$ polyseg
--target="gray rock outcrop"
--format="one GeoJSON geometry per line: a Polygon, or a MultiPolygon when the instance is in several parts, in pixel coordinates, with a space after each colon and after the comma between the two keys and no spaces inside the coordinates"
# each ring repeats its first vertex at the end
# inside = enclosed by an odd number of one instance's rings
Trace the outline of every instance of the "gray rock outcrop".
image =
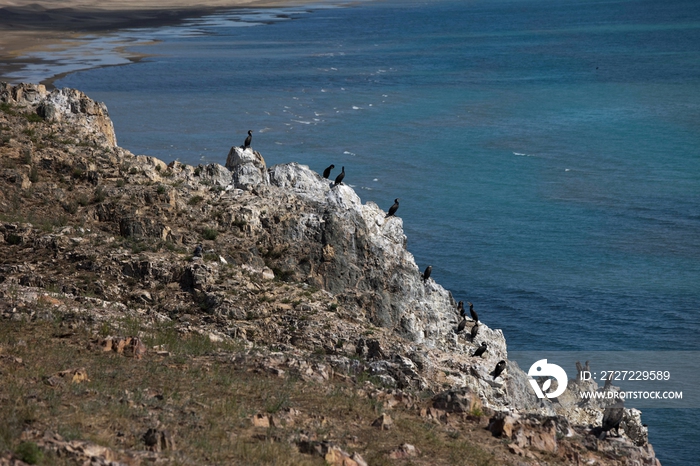
{"type": "Polygon", "coordinates": [[[117,143],[113,125],[104,103],[94,101],[82,92],[74,89],[56,89],[49,92],[44,85],[28,84],[21,84],[14,86],[3,82],[0,86],[0,101],[14,105],[21,108],[32,108],[35,113],[47,121],[70,122],[73,129],[77,130],[78,136],[82,138],[82,142],[89,142],[101,146],[116,147],[117,143]]]}
{"type": "Polygon", "coordinates": [[[247,189],[260,184],[264,185],[269,184],[269,179],[266,166],[264,159],[260,153],[250,148],[246,149],[237,146],[233,146],[228,153],[225,166],[232,172],[234,184],[236,188],[247,189]]]}

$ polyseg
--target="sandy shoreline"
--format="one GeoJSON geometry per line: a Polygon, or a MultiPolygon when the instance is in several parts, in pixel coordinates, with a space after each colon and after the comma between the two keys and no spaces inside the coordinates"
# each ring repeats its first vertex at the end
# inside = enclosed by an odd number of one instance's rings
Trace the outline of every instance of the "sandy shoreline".
{"type": "MultiPolygon", "coordinates": [[[[293,0],[202,0],[194,5],[184,0],[151,0],[144,2],[137,0],[121,0],[110,2],[108,9],[101,7],[105,3],[94,0],[0,0],[0,81],[18,82],[12,76],[29,67],[50,67],[59,63],[58,56],[53,64],[53,56],[77,47],[81,41],[84,45],[86,35],[98,37],[124,29],[154,27],[178,24],[186,19],[195,18],[238,8],[280,8],[328,2],[293,0]]],[[[94,66],[117,65],[140,59],[139,55],[130,55],[122,53],[123,63],[116,62],[98,63],[94,66]]],[[[61,71],[59,66],[54,76],[42,80],[42,83],[50,85],[53,80],[71,70],[61,71]]],[[[116,41],[113,50],[122,49],[129,44],[116,41]]]]}

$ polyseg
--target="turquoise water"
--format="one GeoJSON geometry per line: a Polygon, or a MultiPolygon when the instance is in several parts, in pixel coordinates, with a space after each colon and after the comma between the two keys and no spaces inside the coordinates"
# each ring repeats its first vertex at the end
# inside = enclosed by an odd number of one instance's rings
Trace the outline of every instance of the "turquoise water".
{"type": "MultiPolygon", "coordinates": [[[[271,164],[298,161],[320,171],[331,163],[346,166],[346,182],[355,187],[364,201],[374,201],[387,210],[398,196],[409,247],[421,268],[433,264],[433,277],[460,299],[472,301],[485,323],[503,329],[511,350],[700,350],[700,313],[700,3],[691,1],[568,1],[539,0],[439,1],[423,2],[374,2],[346,8],[296,9],[259,27],[236,27],[246,23],[210,20],[188,27],[186,35],[171,31],[159,45],[136,49],[155,56],[135,65],[78,72],[57,81],[57,86],[75,87],[108,104],[120,145],[133,152],[192,163],[224,162],[229,147],[242,144],[248,129],[254,130],[253,145],[271,164]]],[[[695,464],[700,447],[692,422],[698,410],[644,410],[644,421],[650,425],[650,438],[664,466],[695,464]]],[[[689,370],[698,368],[698,361],[689,361],[689,370]]]]}

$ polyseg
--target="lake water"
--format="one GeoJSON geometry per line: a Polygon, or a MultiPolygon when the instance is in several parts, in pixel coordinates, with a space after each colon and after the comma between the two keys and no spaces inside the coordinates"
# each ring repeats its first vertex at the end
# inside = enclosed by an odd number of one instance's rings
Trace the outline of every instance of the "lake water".
{"type": "MultiPolygon", "coordinates": [[[[374,201],[387,210],[398,196],[409,247],[421,269],[432,264],[432,277],[451,291],[457,300],[472,301],[484,322],[504,331],[510,350],[700,351],[700,2],[690,1],[435,0],[425,2],[379,1],[351,6],[234,12],[171,27],[131,34],[160,38],[162,43],[133,49],[152,56],[137,64],[76,72],[57,81],[56,86],[78,88],[108,105],[120,145],[136,153],[189,163],[224,163],[229,147],[242,144],[248,129],[254,130],[253,147],[262,153],[269,165],[297,161],[320,172],[331,163],[346,169],[346,180],[365,201],[374,201]]],[[[642,414],[662,465],[696,465],[700,446],[694,422],[700,411],[648,409],[642,414]]],[[[688,370],[699,369],[700,363],[689,359],[688,370]]]]}

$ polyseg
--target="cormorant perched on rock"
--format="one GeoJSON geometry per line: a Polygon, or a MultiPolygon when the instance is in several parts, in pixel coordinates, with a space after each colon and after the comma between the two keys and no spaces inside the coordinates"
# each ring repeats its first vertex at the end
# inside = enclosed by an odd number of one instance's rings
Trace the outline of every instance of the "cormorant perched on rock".
{"type": "Polygon", "coordinates": [[[469,303],[468,301],[470,314],[472,318],[475,322],[478,322],[479,320],[478,315],[475,310],[474,312],[473,305],[470,301],[469,303]]]}
{"type": "Polygon", "coordinates": [[[387,218],[394,215],[398,209],[399,207],[399,198],[396,198],[394,203],[390,208],[385,218],[387,218]]]}
{"type": "Polygon", "coordinates": [[[462,332],[464,329],[466,325],[466,318],[463,318],[461,322],[459,324],[455,332],[456,333],[458,334],[462,332]]]}
{"type": "Polygon", "coordinates": [[[343,165],[341,173],[337,176],[335,180],[334,185],[338,185],[342,183],[342,179],[343,181],[345,174],[344,167],[343,165]]]}
{"type": "Polygon", "coordinates": [[[602,424],[601,431],[598,437],[601,440],[605,439],[608,431],[615,429],[618,437],[620,436],[619,431],[619,427],[624,414],[624,401],[620,400],[605,409],[602,424]]]}
{"type": "Polygon", "coordinates": [[[431,274],[432,270],[432,266],[428,266],[425,270],[422,276],[423,281],[427,281],[429,278],[431,274]]]}
{"type": "Polygon", "coordinates": [[[243,148],[246,149],[250,147],[252,139],[252,130],[249,130],[247,134],[248,134],[247,138],[245,139],[243,148]]]}
{"type": "Polygon", "coordinates": [[[477,335],[479,328],[479,324],[477,323],[472,327],[471,332],[472,341],[474,340],[477,335]]]}
{"type": "Polygon", "coordinates": [[[195,257],[202,257],[202,255],[203,249],[202,244],[198,244],[195,249],[193,255],[195,257]]]}
{"type": "Polygon", "coordinates": [[[464,303],[463,301],[459,301],[457,308],[457,311],[460,316],[463,317],[465,316],[464,303]]]}
{"type": "Polygon", "coordinates": [[[581,361],[576,361],[576,363],[577,375],[576,380],[582,380],[582,377],[583,367],[580,362],[581,361]]]}
{"type": "Polygon", "coordinates": [[[482,342],[480,347],[475,350],[475,352],[471,355],[474,357],[478,357],[485,353],[487,349],[487,344],[486,342],[482,342]]]}
{"type": "Polygon", "coordinates": [[[493,372],[492,371],[493,376],[493,380],[500,376],[501,372],[502,373],[506,366],[506,360],[502,360],[497,363],[497,364],[493,372]]]}
{"type": "Polygon", "coordinates": [[[326,168],[323,172],[323,178],[328,179],[330,175],[331,170],[335,168],[335,167],[332,163],[330,166],[326,168]]]}

